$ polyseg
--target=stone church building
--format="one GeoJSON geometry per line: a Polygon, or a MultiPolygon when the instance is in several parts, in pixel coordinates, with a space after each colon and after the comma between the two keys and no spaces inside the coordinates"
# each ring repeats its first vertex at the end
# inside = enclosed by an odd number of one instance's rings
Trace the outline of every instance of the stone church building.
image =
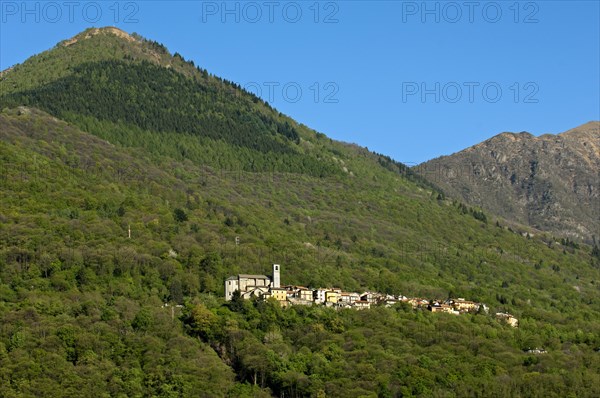
{"type": "Polygon", "coordinates": [[[239,290],[242,297],[247,299],[253,296],[259,297],[269,293],[271,288],[280,288],[280,264],[273,264],[272,269],[272,279],[264,275],[238,274],[240,275],[228,277],[225,281],[225,299],[228,301],[232,299],[233,293],[237,290],[239,290]]]}

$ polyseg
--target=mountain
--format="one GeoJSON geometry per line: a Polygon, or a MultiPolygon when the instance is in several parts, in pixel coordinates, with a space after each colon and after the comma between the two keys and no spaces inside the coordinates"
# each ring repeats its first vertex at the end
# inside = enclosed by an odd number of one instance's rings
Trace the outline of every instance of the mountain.
{"type": "Polygon", "coordinates": [[[0,110],[0,396],[225,396],[232,397],[275,396],[596,396],[600,394],[600,321],[600,250],[583,243],[557,242],[554,237],[447,198],[434,184],[389,158],[352,144],[334,141],[286,117],[237,85],[214,76],[151,41],[112,28],[90,29],[1,74],[0,110]],[[401,304],[362,311],[336,310],[320,306],[283,308],[274,301],[223,301],[224,279],[238,273],[268,274],[272,263],[280,263],[282,283],[438,299],[462,297],[488,305],[490,311],[463,315],[438,314],[401,304]],[[509,312],[519,318],[519,329],[496,321],[495,312],[509,312]],[[543,347],[549,354],[533,353],[543,347]]]}
{"type": "Polygon", "coordinates": [[[557,135],[547,134],[537,137],[527,133],[504,133],[455,154],[434,159],[418,166],[421,174],[433,181],[449,195],[518,223],[529,225],[539,230],[553,232],[556,236],[573,240],[591,242],[600,238],[600,122],[591,122],[557,135]]]}
{"type": "Polygon", "coordinates": [[[126,136],[119,124],[152,132],[153,136],[143,136],[146,147],[162,146],[163,154],[168,149],[172,155],[178,154],[202,163],[213,164],[220,167],[264,170],[274,164],[287,171],[302,169],[306,172],[319,175],[340,172],[333,162],[315,159],[303,150],[297,126],[288,123],[265,103],[230,83],[226,84],[187,63],[178,55],[172,56],[160,45],[127,34],[114,28],[88,30],[60,44],[53,50],[35,57],[5,74],[2,79],[3,90],[9,102],[36,106],[69,121],[82,125],[109,140],[132,145],[141,145],[142,134],[132,133],[126,136]],[[172,132],[183,136],[178,147],[173,141],[165,139],[172,132]],[[236,153],[225,153],[222,143],[236,145],[236,153]],[[44,73],[28,77],[41,62],[44,66],[44,73]],[[210,151],[206,151],[207,145],[201,147],[202,140],[209,140],[213,144],[210,151]],[[136,82],[135,89],[131,89],[131,82],[136,82]]]}

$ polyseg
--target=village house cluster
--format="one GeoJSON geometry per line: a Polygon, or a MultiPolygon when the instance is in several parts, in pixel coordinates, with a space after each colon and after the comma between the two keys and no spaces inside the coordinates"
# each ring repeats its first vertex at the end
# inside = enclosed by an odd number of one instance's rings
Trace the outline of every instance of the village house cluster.
{"type": "MultiPolygon", "coordinates": [[[[407,303],[414,309],[426,309],[435,313],[446,313],[458,315],[464,313],[474,313],[481,310],[488,314],[489,308],[484,304],[466,300],[462,298],[442,300],[430,300],[423,298],[411,298],[401,295],[397,296],[375,292],[346,292],[338,288],[323,288],[311,289],[303,286],[287,285],[281,285],[281,268],[279,264],[272,264],[272,278],[265,275],[239,274],[225,279],[225,300],[230,301],[237,290],[243,299],[249,299],[253,297],[264,299],[273,298],[283,306],[296,305],[323,305],[334,308],[368,309],[375,305],[381,305],[389,307],[399,303],[407,303]]],[[[505,313],[497,313],[496,318],[505,322],[514,327],[518,327],[518,320],[512,315],[505,313]]]]}

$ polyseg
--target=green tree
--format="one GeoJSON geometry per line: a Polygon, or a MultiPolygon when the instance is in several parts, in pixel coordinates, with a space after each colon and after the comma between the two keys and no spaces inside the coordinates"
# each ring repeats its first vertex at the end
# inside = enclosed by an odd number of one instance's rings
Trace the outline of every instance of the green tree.
{"type": "Polygon", "coordinates": [[[176,208],[173,212],[173,215],[176,222],[181,223],[188,221],[188,217],[184,210],[180,208],[176,208]]]}

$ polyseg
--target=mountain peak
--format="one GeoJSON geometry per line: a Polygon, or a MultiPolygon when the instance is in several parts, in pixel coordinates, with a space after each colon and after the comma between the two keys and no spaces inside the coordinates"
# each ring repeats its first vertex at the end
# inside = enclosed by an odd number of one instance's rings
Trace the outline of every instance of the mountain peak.
{"type": "Polygon", "coordinates": [[[110,26],[98,28],[89,28],[66,40],[60,42],[52,48],[30,58],[23,63],[0,73],[0,79],[5,94],[29,90],[73,74],[75,69],[82,65],[108,61],[113,62],[138,63],[147,62],[167,68],[171,68],[189,77],[197,73],[196,68],[181,59],[176,59],[162,44],[146,39],[135,33],[129,33],[115,27],[110,26]],[[42,64],[45,69],[45,73],[41,74],[36,71],[42,64]]]}
{"type": "Polygon", "coordinates": [[[524,131],[518,133],[508,132],[504,132],[496,135],[479,144],[472,147],[475,148],[486,145],[493,144],[500,142],[513,142],[526,141],[537,138],[533,134],[524,131]]]}
{"type": "Polygon", "coordinates": [[[595,138],[596,140],[600,140],[600,121],[591,121],[584,124],[564,132],[558,135],[562,136],[566,138],[573,137],[581,137],[585,136],[589,138],[595,138]]]}
{"type": "Polygon", "coordinates": [[[435,180],[447,194],[516,222],[528,224],[535,228],[590,242],[597,231],[597,222],[600,210],[597,205],[599,198],[597,187],[600,162],[600,122],[593,121],[559,134],[546,134],[535,136],[527,132],[515,133],[501,133],[485,141],[450,156],[435,159],[426,163],[423,170],[443,170],[453,178],[435,180]]]}
{"type": "Polygon", "coordinates": [[[133,36],[126,32],[116,27],[108,26],[109,27],[95,28],[90,28],[76,35],[70,39],[64,41],[59,44],[66,47],[67,47],[72,45],[82,40],[85,40],[93,37],[97,35],[113,35],[131,42],[138,41],[133,36]]]}

